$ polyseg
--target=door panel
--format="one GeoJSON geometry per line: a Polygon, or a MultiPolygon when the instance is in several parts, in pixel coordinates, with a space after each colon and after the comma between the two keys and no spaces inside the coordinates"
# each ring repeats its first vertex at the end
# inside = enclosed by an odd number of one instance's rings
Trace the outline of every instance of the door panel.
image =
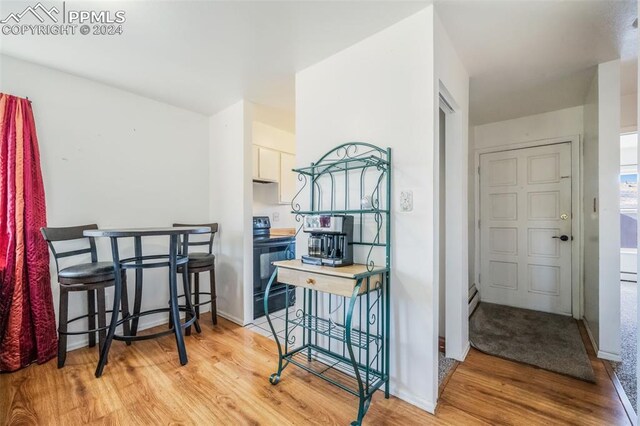
{"type": "Polygon", "coordinates": [[[552,145],[480,155],[480,231],[481,261],[480,294],[483,301],[548,312],[571,315],[571,149],[569,143],[552,145]],[[560,235],[568,235],[568,241],[559,240],[560,235]]]}

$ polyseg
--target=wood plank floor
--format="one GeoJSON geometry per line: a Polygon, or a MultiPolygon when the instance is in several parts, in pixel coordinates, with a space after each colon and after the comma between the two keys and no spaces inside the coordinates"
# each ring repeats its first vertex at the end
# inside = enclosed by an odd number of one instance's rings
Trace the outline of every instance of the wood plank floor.
{"type": "MultiPolygon", "coordinates": [[[[87,348],[69,352],[65,368],[58,370],[54,359],[45,365],[34,365],[15,373],[0,375],[0,424],[68,425],[87,424],[157,424],[284,425],[325,424],[348,425],[356,416],[356,398],[292,366],[288,367],[280,384],[272,387],[266,378],[274,371],[276,350],[274,341],[222,319],[214,330],[207,316],[202,319],[203,333],[186,338],[190,364],[180,368],[173,336],[135,343],[129,347],[115,341],[102,379],[93,378],[98,350],[87,348]]],[[[396,398],[385,400],[379,391],[364,421],[368,425],[565,424],[598,425],[629,425],[628,418],[602,363],[589,353],[598,383],[591,384],[553,373],[494,357],[472,350],[465,362],[459,365],[447,383],[434,416],[396,398]]]]}

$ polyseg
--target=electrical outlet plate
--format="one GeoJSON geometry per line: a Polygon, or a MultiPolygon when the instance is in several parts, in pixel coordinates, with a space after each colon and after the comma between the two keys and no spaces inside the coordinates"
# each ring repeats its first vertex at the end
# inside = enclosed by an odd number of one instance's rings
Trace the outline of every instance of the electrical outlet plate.
{"type": "Polygon", "coordinates": [[[410,190],[405,190],[400,192],[400,210],[403,212],[409,212],[413,210],[413,192],[410,190]]]}
{"type": "Polygon", "coordinates": [[[273,215],[273,222],[278,222],[279,220],[279,212],[274,212],[273,215]]]}

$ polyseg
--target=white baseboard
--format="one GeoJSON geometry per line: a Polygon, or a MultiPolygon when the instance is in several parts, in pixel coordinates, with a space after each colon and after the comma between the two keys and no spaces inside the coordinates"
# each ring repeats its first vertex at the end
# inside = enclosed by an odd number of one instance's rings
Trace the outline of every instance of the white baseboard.
{"type": "Polygon", "coordinates": [[[232,322],[241,326],[245,326],[244,321],[234,316],[223,311],[218,310],[217,315],[218,313],[218,316],[222,317],[232,322]]]}
{"type": "Polygon", "coordinates": [[[588,335],[594,350],[596,354],[597,358],[602,359],[608,360],[610,361],[621,362],[621,355],[612,353],[605,351],[599,349],[592,332],[588,322],[586,318],[583,318],[583,322],[588,335]]]}
{"type": "Polygon", "coordinates": [[[616,362],[621,362],[622,360],[620,355],[615,354],[600,350],[597,353],[597,357],[601,359],[603,359],[616,362]]]}
{"type": "Polygon", "coordinates": [[[583,317],[582,319],[590,341],[594,350],[594,351],[597,355],[599,353],[598,346],[592,333],[588,322],[586,318],[583,317]]]}
{"type": "Polygon", "coordinates": [[[392,385],[390,392],[393,395],[406,402],[432,414],[435,414],[435,411],[437,403],[434,401],[429,401],[423,398],[415,397],[415,395],[409,392],[401,390],[393,386],[392,385]]]}
{"type": "Polygon", "coordinates": [[[464,362],[470,350],[471,346],[470,347],[470,342],[467,342],[465,349],[464,349],[462,357],[457,361],[464,362]]]}

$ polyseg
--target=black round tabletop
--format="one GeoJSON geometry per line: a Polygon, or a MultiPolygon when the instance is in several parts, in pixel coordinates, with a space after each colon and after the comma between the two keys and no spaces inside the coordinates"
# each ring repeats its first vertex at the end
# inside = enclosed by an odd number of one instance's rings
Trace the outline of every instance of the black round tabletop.
{"type": "Polygon", "coordinates": [[[83,235],[87,237],[133,237],[156,236],[174,235],[197,234],[202,234],[211,232],[211,227],[167,227],[165,228],[124,228],[106,229],[84,230],[83,235]]]}

